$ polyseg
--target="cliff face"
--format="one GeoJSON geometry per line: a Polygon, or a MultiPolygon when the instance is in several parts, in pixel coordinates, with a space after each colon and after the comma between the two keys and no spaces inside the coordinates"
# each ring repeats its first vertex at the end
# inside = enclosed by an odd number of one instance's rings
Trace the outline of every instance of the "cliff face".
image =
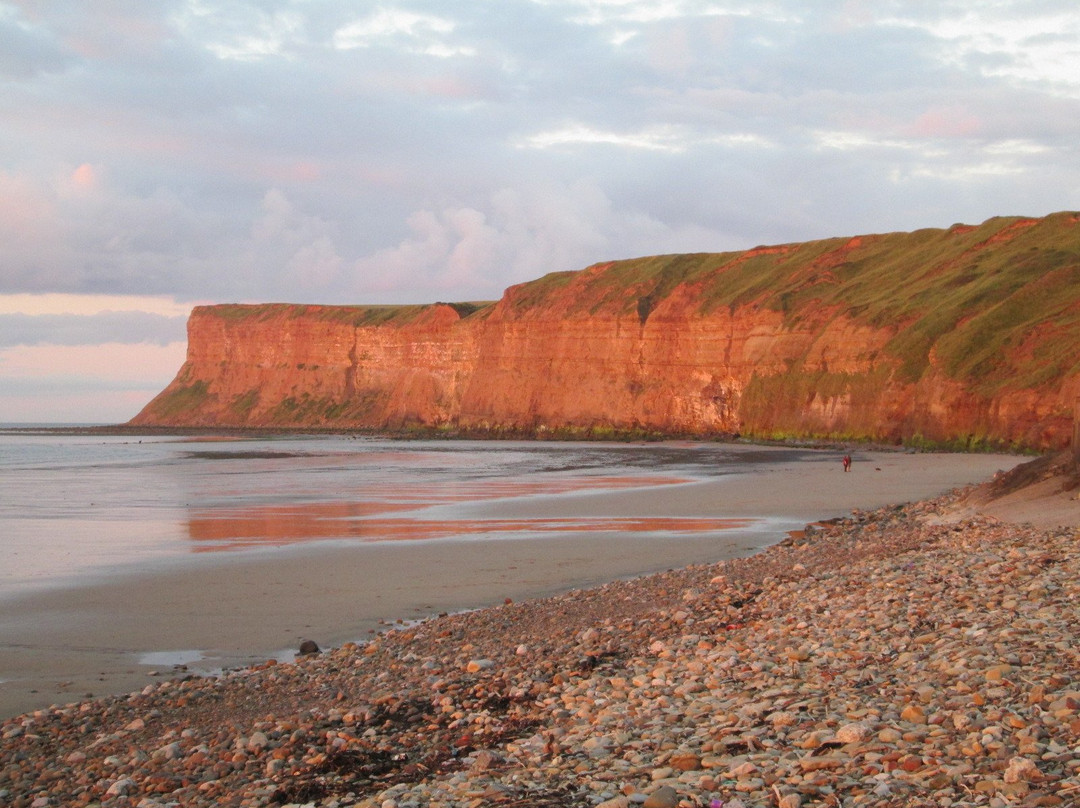
{"type": "Polygon", "coordinates": [[[981,225],[785,245],[727,254],[664,256],[603,264],[509,288],[499,302],[482,306],[338,307],[280,305],[199,307],[190,317],[188,358],[175,380],[131,422],[139,425],[402,428],[443,426],[481,431],[644,430],[673,434],[731,433],[947,442],[993,442],[1044,448],[1065,445],[1071,435],[1073,405],[1080,393],[1080,214],[1062,213],[1040,219],[993,219],[981,225]]]}
{"type": "Polygon", "coordinates": [[[413,424],[448,424],[456,413],[462,390],[476,366],[476,333],[461,326],[461,315],[450,305],[415,307],[328,307],[267,304],[255,306],[204,306],[195,308],[188,321],[188,358],[174,381],[131,422],[140,425],[329,427],[353,425],[395,429],[413,424]]]}

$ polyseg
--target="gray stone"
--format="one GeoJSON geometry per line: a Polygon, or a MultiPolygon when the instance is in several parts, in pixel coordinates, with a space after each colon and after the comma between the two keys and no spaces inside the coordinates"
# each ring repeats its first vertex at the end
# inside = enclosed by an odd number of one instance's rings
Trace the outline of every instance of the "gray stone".
{"type": "Polygon", "coordinates": [[[643,808],[677,808],[679,801],[679,797],[674,788],[665,785],[648,795],[648,796],[643,804],[643,808]]]}

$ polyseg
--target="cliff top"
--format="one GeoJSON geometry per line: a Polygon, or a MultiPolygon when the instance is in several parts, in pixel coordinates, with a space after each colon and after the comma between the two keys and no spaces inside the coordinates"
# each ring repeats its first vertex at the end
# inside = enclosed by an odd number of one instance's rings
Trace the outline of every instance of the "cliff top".
{"type": "Polygon", "coordinates": [[[439,303],[430,304],[338,305],[276,303],[242,304],[220,304],[197,306],[193,312],[205,316],[213,316],[226,321],[264,322],[281,319],[307,318],[350,325],[355,327],[400,326],[408,325],[440,311],[452,311],[461,319],[494,304],[487,302],[439,303]]]}

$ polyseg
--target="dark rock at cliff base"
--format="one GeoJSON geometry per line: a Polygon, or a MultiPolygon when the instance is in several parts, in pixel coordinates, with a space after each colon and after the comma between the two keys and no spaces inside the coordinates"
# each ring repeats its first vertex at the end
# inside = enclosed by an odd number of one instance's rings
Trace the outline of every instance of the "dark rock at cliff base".
{"type": "Polygon", "coordinates": [[[304,656],[316,655],[321,652],[319,647],[315,641],[308,639],[304,639],[299,646],[299,655],[304,656]]]}

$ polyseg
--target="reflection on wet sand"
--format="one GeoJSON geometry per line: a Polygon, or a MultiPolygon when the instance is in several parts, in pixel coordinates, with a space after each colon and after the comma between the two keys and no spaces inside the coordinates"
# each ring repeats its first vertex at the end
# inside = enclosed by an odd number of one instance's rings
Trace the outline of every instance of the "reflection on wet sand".
{"type": "Polygon", "coordinates": [[[533,496],[552,496],[587,491],[644,488],[686,483],[687,479],[665,476],[616,476],[615,475],[534,481],[515,479],[491,479],[431,482],[410,486],[403,486],[397,483],[368,483],[356,494],[379,503],[408,504],[409,508],[441,504],[533,496]]]}
{"type": "Polygon", "coordinates": [[[428,520],[405,518],[337,519],[317,513],[306,513],[303,506],[268,516],[260,507],[190,520],[191,538],[198,543],[192,548],[194,552],[232,550],[255,546],[281,546],[304,541],[354,539],[366,542],[440,539],[500,533],[550,533],[612,531],[629,532],[702,532],[747,528],[757,520],[751,519],[714,519],[658,517],[546,519],[428,520]]]}
{"type": "MultiPolygon", "coordinates": [[[[533,495],[570,493],[574,491],[658,486],[686,481],[667,477],[598,477],[573,480],[535,482],[509,481],[422,486],[375,494],[374,501],[352,502],[321,502],[205,509],[194,512],[187,522],[194,553],[286,545],[307,541],[352,539],[364,542],[446,539],[501,533],[553,533],[614,531],[638,533],[696,533],[745,528],[758,520],[666,517],[624,517],[485,519],[427,519],[387,514],[418,510],[429,505],[533,495]]],[[[365,487],[365,495],[373,494],[371,487],[365,487]]]]}

